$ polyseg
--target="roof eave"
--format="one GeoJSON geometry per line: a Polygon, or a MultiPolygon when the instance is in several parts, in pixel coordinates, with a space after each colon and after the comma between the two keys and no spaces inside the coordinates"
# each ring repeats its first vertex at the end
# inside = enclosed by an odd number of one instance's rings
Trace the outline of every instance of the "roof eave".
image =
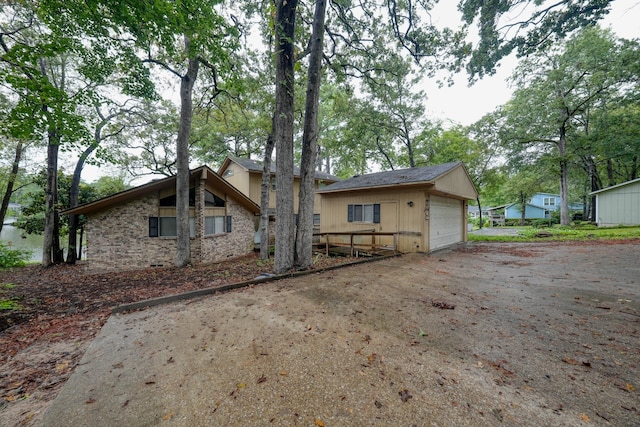
{"type": "Polygon", "coordinates": [[[352,187],[340,189],[331,190],[321,189],[317,191],[317,193],[324,194],[331,193],[335,193],[355,191],[360,191],[381,189],[401,187],[409,187],[430,186],[434,186],[436,181],[423,181],[404,183],[399,183],[379,185],[370,186],[352,187]]]}

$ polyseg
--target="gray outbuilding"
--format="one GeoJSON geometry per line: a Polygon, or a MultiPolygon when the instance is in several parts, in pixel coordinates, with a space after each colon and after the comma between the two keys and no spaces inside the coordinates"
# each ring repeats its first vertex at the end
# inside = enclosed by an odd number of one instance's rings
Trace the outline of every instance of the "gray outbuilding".
{"type": "Polygon", "coordinates": [[[635,225],[640,225],[640,178],[590,193],[596,197],[596,219],[598,226],[635,225]]]}

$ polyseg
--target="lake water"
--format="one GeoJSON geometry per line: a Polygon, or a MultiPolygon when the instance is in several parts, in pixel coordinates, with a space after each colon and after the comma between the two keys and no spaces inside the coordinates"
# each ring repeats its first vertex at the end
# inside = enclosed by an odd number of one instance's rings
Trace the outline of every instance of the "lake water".
{"type": "Polygon", "coordinates": [[[5,224],[0,233],[0,241],[6,245],[15,248],[26,249],[31,251],[31,261],[42,261],[43,235],[30,235],[25,233],[21,230],[11,225],[5,224]]]}

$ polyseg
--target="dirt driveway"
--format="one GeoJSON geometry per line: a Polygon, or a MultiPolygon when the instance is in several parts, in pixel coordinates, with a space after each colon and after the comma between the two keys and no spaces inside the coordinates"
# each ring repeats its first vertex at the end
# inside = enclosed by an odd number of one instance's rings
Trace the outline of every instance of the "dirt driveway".
{"type": "Polygon", "coordinates": [[[431,255],[409,255],[289,280],[282,280],[219,295],[111,316],[40,423],[47,426],[164,425],[170,426],[233,425],[322,426],[368,425],[429,426],[513,426],[640,425],[640,241],[623,243],[525,244],[479,244],[431,255]]]}

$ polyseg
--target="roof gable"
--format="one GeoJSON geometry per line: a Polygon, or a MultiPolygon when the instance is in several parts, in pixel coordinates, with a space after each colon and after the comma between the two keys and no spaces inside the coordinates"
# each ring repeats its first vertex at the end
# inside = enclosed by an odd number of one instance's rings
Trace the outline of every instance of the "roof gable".
{"type": "MultiPolygon", "coordinates": [[[[230,165],[232,161],[251,173],[263,173],[263,162],[255,160],[236,157],[227,157],[220,168],[218,172],[222,177],[224,172],[230,165]]],[[[335,182],[341,180],[336,176],[332,175],[322,171],[315,171],[315,179],[326,181],[335,182]]],[[[270,171],[274,176],[276,173],[276,167],[275,162],[272,162],[270,166],[270,171]]],[[[294,167],[294,177],[300,177],[300,167],[294,167]]]]}
{"type": "Polygon", "coordinates": [[[318,190],[318,193],[328,193],[333,192],[364,189],[389,187],[402,185],[433,184],[436,179],[451,171],[457,167],[462,166],[462,162],[453,162],[437,165],[380,172],[356,176],[342,181],[337,182],[318,190]]]}
{"type": "MultiPolygon", "coordinates": [[[[62,211],[63,214],[85,214],[97,212],[118,204],[122,204],[139,198],[151,192],[157,191],[171,187],[175,188],[176,182],[176,176],[171,176],[144,184],[80,206],[62,211]]],[[[239,203],[248,210],[254,213],[260,213],[260,208],[253,201],[222,178],[214,171],[207,166],[202,166],[190,171],[190,181],[197,179],[205,179],[210,187],[218,189],[234,198],[239,203]]]]}
{"type": "Polygon", "coordinates": [[[640,183],[640,178],[639,178],[632,180],[619,184],[612,186],[596,191],[595,191],[588,194],[593,195],[605,192],[623,187],[637,183],[640,183]]]}

